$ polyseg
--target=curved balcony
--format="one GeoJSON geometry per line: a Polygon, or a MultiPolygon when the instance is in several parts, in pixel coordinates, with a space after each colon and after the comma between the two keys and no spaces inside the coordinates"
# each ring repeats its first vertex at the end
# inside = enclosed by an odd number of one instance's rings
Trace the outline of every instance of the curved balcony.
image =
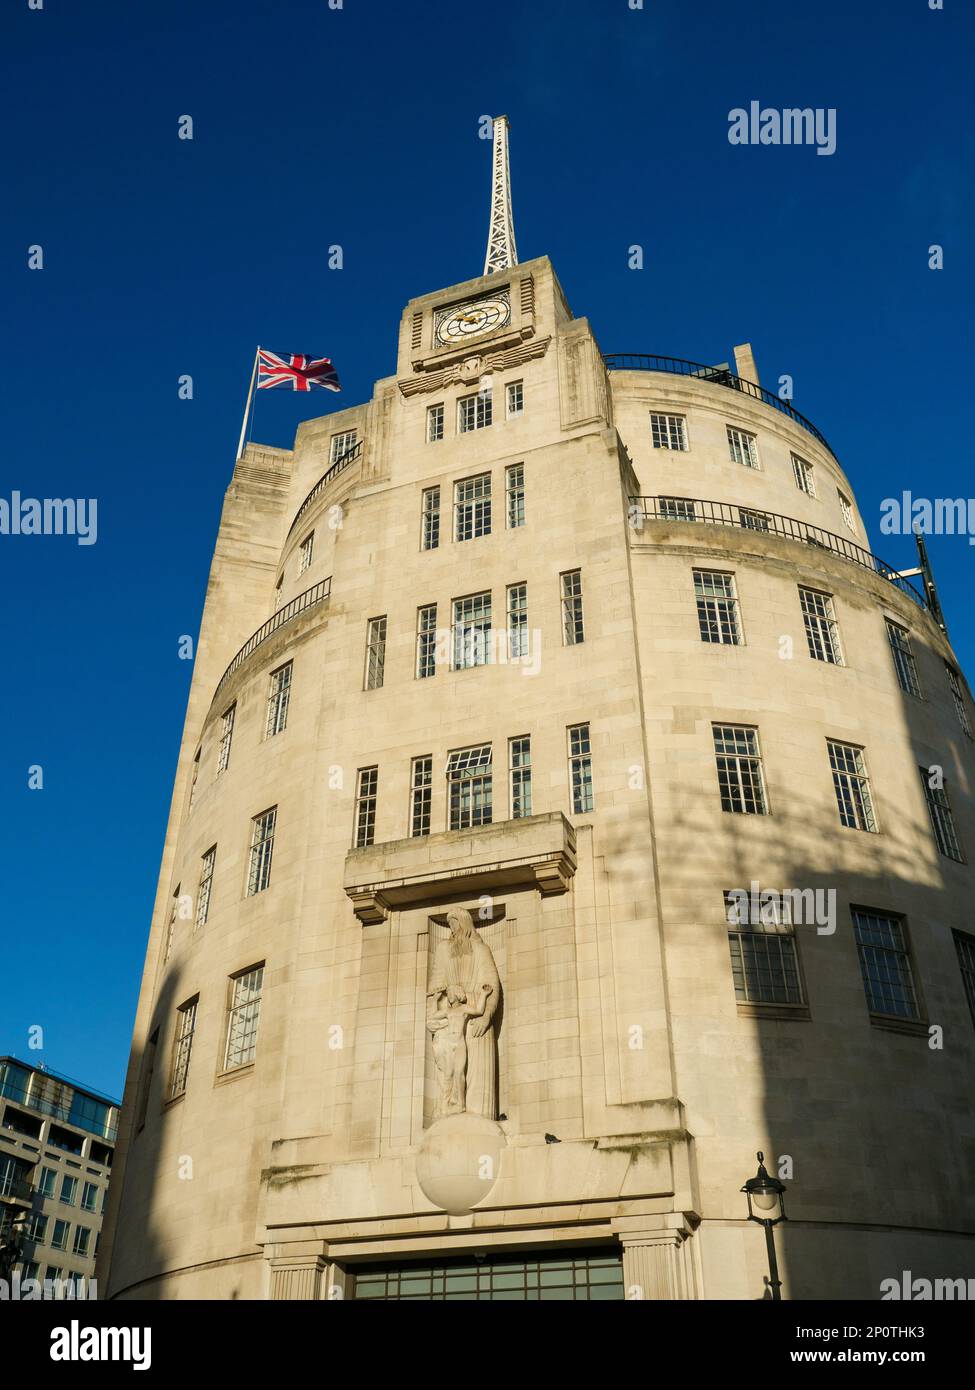
{"type": "Polygon", "coordinates": [[[893,568],[853,541],[803,521],[750,506],[673,496],[630,496],[631,524],[638,531],[646,521],[686,522],[728,526],[774,536],[814,546],[858,565],[880,576],[897,587],[925,611],[932,611],[925,597],[893,568]]]}
{"type": "Polygon", "coordinates": [[[836,458],[835,453],[822,433],[788,402],[756,384],[738,376],[726,368],[718,368],[683,359],[645,354],[609,354],[602,357],[607,370],[635,370],[661,372],[691,377],[735,390],[761,401],[787,416],[812,436],[836,458]]]}
{"type": "Polygon", "coordinates": [[[286,540],[290,537],[297,526],[302,516],[314,500],[327,486],[331,480],[362,455],[363,440],[359,439],[352,448],[338,458],[318,481],[311,490],[302,503],[295,516],[287,534],[286,540]]]}
{"type": "Polygon", "coordinates": [[[330,576],[299,595],[281,608],[253,634],[233,658],[215,688],[214,700],[228,680],[240,666],[262,643],[303,612],[322,602],[330,596],[331,580],[330,576]]]}

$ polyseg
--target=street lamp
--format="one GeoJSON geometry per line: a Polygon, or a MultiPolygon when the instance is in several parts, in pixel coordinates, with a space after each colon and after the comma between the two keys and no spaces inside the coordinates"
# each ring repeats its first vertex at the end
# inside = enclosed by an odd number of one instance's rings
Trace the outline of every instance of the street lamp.
{"type": "Polygon", "coordinates": [[[781,1300],[781,1282],[779,1278],[772,1228],[781,1221],[787,1219],[784,1204],[785,1185],[769,1174],[764,1166],[764,1153],[757,1152],[759,1167],[755,1176],[746,1181],[741,1190],[746,1194],[748,1205],[748,1219],[762,1225],[765,1233],[770,1274],[769,1283],[772,1300],[781,1300]]]}

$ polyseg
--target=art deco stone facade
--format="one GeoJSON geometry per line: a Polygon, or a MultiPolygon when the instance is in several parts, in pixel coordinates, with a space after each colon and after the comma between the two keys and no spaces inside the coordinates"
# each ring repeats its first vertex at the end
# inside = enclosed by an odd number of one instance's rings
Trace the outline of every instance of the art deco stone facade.
{"type": "Polygon", "coordinates": [[[586,319],[572,318],[548,259],[411,300],[402,317],[395,375],[377,382],[372,401],[301,425],[292,451],[250,445],[234,470],[216,543],[139,1006],[101,1278],[118,1298],[328,1298],[402,1286],[402,1269],[502,1268],[536,1292],[559,1253],[603,1260],[586,1289],[622,1254],[622,1275],[607,1295],[666,1299],[762,1297],[766,1248],[739,1192],[759,1150],[792,1163],[788,1215],[777,1236],[786,1297],[878,1298],[880,1280],[906,1268],[932,1276],[964,1276],[973,1262],[971,1071],[975,1038],[954,931],[969,929],[971,869],[939,852],[918,767],[942,766],[961,850],[975,846],[971,749],[947,680],[952,650],[926,608],[874,564],[851,484],[821,437],[740,381],[756,379],[749,349],[738,349],[737,376],[607,368],[586,319]],[[496,1025],[499,1168],[471,1214],[449,1215],[423,1195],[416,1169],[438,1102],[425,993],[449,908],[468,907],[502,981],[496,1025]],[[756,966],[736,992],[724,892],[760,886],[836,891],[835,932],[795,925],[799,998],[755,999],[756,966]],[[851,906],[902,919],[918,1007],[887,1015],[868,1006],[851,906]],[[526,585],[530,657],[452,670],[453,601],[491,592],[493,629],[505,632],[510,586],[526,585]],[[756,728],[767,815],[722,810],[712,726],[756,728]],[[448,755],[485,744],[493,750],[493,823],[450,829],[448,755]],[[863,749],[876,832],[841,825],[826,740],[863,749]],[[733,575],[742,643],[702,642],[694,570],[733,575]],[[436,346],[441,309],[507,291],[508,319],[469,341],[436,346]],[[810,656],[798,585],[829,596],[844,664],[810,656]],[[455,540],[454,484],[490,474],[491,532],[455,540]],[[593,809],[573,804],[567,730],[589,725],[593,809]],[[508,740],[531,737],[531,815],[512,819],[508,740]],[[434,604],[443,642],[435,676],[416,678],[418,609],[434,604]],[[900,688],[885,620],[908,631],[921,697],[900,688]],[[429,834],[412,836],[411,767],[430,757],[429,834]],[[253,825],[275,807],[269,883],[254,894],[253,825]],[[377,768],[374,832],[356,844],[358,772],[377,768]],[[460,433],[457,406],[490,380],[492,424],[460,433]],[[268,734],[271,674],[292,662],[285,728],[268,734]],[[585,640],[565,642],[564,575],[580,579],[585,640]],[[367,690],[370,621],[385,617],[382,686],[367,690]],[[440,486],[439,546],[420,548],[424,491],[440,486]],[[685,449],[655,447],[650,415],[681,416],[685,449]],[[507,524],[506,475],[524,467],[524,525],[507,524]],[[250,1002],[231,1024],[236,977],[261,965],[250,1002]],[[215,846],[205,922],[196,924],[205,858],[215,846]],[[815,497],[799,489],[794,454],[813,470],[815,497]],[[443,405],[443,438],[430,442],[428,407],[443,405]],[[523,411],[507,412],[507,386],[522,382],[523,411]]]}

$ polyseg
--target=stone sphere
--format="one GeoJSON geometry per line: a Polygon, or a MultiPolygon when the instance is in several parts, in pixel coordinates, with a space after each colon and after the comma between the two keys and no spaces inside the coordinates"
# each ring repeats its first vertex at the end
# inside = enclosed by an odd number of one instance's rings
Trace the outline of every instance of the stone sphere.
{"type": "Polygon", "coordinates": [[[465,1112],[439,1118],[429,1128],[421,1144],[416,1163],[417,1180],[425,1196],[438,1207],[452,1215],[465,1215],[489,1194],[498,1177],[502,1151],[506,1143],[504,1133],[496,1122],[481,1116],[465,1112]]]}

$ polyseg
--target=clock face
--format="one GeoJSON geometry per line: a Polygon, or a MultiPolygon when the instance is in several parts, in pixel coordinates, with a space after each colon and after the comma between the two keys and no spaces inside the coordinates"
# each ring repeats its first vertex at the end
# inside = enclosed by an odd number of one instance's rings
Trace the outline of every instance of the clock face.
{"type": "Polygon", "coordinates": [[[438,346],[457,344],[504,326],[510,321],[510,301],[505,293],[446,309],[438,313],[436,323],[436,342],[438,346]]]}

